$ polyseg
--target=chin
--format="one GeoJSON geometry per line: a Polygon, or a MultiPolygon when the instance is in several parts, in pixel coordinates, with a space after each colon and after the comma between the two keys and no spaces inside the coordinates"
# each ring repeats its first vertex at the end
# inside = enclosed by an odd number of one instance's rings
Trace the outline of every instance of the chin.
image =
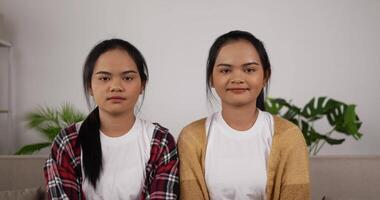
{"type": "Polygon", "coordinates": [[[232,106],[237,107],[244,107],[252,105],[249,103],[235,103],[233,104],[232,105],[232,106]]]}
{"type": "Polygon", "coordinates": [[[113,112],[110,112],[111,115],[117,117],[117,116],[121,116],[127,113],[129,111],[117,111],[113,112]]]}
{"type": "Polygon", "coordinates": [[[241,107],[252,106],[250,105],[254,104],[255,101],[245,100],[229,100],[231,101],[226,101],[225,104],[235,107],[241,107]]]}
{"type": "MultiPolygon", "coordinates": [[[[129,112],[130,109],[124,108],[120,108],[114,107],[112,108],[104,108],[103,110],[109,114],[115,116],[121,115],[126,113],[129,112]]],[[[133,108],[132,111],[133,113],[133,108]]]]}

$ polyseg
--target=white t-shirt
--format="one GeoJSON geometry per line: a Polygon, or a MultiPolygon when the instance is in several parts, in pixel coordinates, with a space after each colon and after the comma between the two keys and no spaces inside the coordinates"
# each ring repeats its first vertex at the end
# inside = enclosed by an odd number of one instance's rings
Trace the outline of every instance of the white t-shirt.
{"type": "Polygon", "coordinates": [[[267,112],[259,111],[258,117],[255,123],[249,130],[243,131],[239,131],[231,128],[224,120],[220,111],[207,118],[206,123],[207,145],[205,160],[205,178],[209,193],[211,199],[217,200],[258,199],[265,199],[265,192],[267,177],[267,165],[272,139],[274,129],[273,124],[273,116],[267,112]]]}
{"type": "MultiPolygon", "coordinates": [[[[144,185],[145,175],[145,167],[150,157],[151,141],[155,127],[155,125],[146,121],[136,118],[134,125],[129,131],[129,132],[119,137],[109,137],[100,131],[100,137],[103,160],[103,170],[100,174],[95,191],[93,187],[87,178],[85,178],[82,184],[83,191],[87,199],[96,200],[106,200],[110,199],[114,200],[129,199],[139,199],[144,185]]],[[[82,166],[82,174],[84,175],[82,166]]]]}

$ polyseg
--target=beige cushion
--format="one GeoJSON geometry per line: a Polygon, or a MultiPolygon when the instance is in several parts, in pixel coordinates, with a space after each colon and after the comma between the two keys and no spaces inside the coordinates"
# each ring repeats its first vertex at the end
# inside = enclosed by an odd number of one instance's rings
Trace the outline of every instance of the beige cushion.
{"type": "Polygon", "coordinates": [[[310,159],[310,168],[312,191],[312,200],[321,200],[324,196],[326,200],[380,200],[380,156],[312,156],[310,159]]]}
{"type": "Polygon", "coordinates": [[[29,188],[37,188],[45,185],[44,180],[43,171],[44,163],[48,156],[34,156],[36,155],[28,156],[6,156],[2,155],[0,158],[0,191],[11,190],[15,190],[29,188]]]}
{"type": "Polygon", "coordinates": [[[0,191],[0,200],[41,200],[45,199],[45,197],[44,190],[40,187],[36,187],[38,188],[31,188],[16,190],[14,190],[0,191]]]}

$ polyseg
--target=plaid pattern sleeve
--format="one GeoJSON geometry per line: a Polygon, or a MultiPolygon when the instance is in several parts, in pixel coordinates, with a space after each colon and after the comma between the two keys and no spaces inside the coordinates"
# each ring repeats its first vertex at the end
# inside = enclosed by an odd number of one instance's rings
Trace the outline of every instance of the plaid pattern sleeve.
{"type": "Polygon", "coordinates": [[[176,144],[174,139],[172,135],[168,132],[168,129],[161,127],[159,124],[155,123],[156,127],[154,132],[152,141],[151,146],[150,158],[146,167],[146,178],[141,198],[142,200],[147,199],[157,199],[174,200],[179,198],[179,170],[178,172],[179,161],[176,144]]]}
{"type": "Polygon", "coordinates": [[[84,196],[82,196],[81,188],[81,184],[80,149],[77,145],[78,135],[75,125],[69,127],[62,130],[57,136],[54,140],[51,149],[51,153],[45,164],[44,169],[44,174],[47,187],[48,195],[48,199],[57,200],[75,200],[84,199],[84,196]]]}

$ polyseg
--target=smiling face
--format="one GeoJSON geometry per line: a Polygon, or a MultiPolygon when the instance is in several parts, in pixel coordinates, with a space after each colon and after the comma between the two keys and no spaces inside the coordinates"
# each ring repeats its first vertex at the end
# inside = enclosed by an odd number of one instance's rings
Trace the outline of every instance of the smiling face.
{"type": "Polygon", "coordinates": [[[97,59],[91,80],[90,94],[94,97],[95,102],[98,106],[100,112],[105,112],[112,115],[119,115],[124,114],[127,112],[134,112],[134,108],[139,96],[142,92],[144,88],[136,64],[129,54],[126,51],[118,49],[113,49],[104,53],[97,59]]]}
{"type": "Polygon", "coordinates": [[[211,82],[222,102],[222,107],[227,106],[239,107],[248,105],[252,106],[256,106],[256,101],[266,82],[263,69],[260,58],[256,50],[252,44],[245,40],[237,40],[227,44],[221,48],[218,54],[213,68],[211,82]]]}

